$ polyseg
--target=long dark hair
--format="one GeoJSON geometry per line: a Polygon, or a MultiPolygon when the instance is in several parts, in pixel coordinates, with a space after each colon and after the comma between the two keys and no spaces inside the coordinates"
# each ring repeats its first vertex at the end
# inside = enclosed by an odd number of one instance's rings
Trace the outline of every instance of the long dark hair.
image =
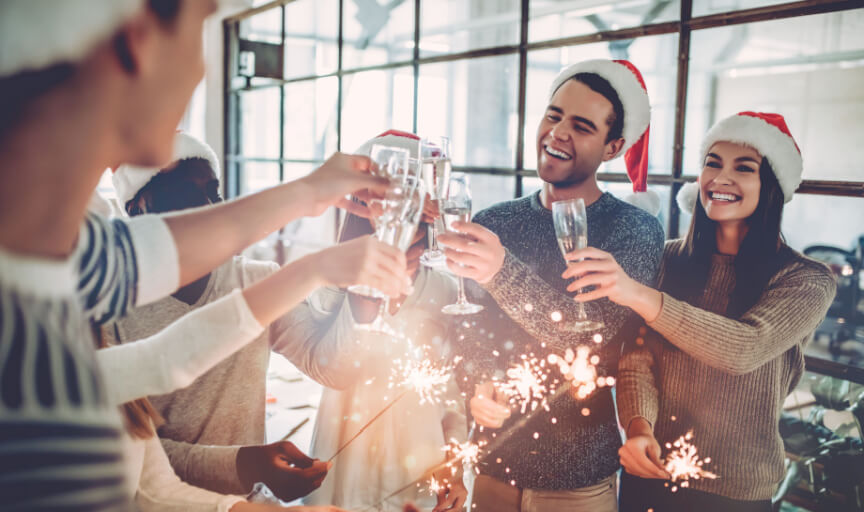
{"type": "MultiPolygon", "coordinates": [[[[757,207],[751,216],[747,219],[748,231],[734,260],[735,286],[730,297],[726,315],[732,318],[738,318],[756,303],[770,280],[785,263],[789,255],[780,230],[784,200],[784,195],[768,159],[763,157],[759,172],[761,188],[757,207]]],[[[667,270],[661,288],[675,298],[693,303],[700,298],[705,289],[711,264],[712,255],[716,253],[716,222],[709,218],[699,199],[697,200],[689,230],[682,248],[666,265],[667,270]]]]}

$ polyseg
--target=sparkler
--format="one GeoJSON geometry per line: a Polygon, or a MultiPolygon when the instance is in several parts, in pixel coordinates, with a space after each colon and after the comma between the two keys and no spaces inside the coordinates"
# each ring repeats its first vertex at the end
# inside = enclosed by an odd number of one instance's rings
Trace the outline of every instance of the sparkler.
{"type": "Polygon", "coordinates": [[[509,380],[497,385],[497,390],[507,396],[511,404],[516,405],[521,402],[521,413],[525,413],[529,405],[532,411],[541,406],[548,410],[546,400],[548,372],[546,368],[546,362],[527,355],[521,355],[522,363],[511,367],[505,372],[509,380]]]}
{"type": "MultiPolygon", "coordinates": [[[[702,459],[698,456],[697,449],[691,442],[693,436],[692,429],[672,443],[665,443],[667,449],[676,448],[666,456],[664,467],[671,477],[672,482],[680,481],[679,485],[683,488],[689,487],[689,479],[697,480],[701,478],[714,479],[719,477],[715,474],[703,469],[703,465],[712,462],[710,457],[702,459]]],[[[678,486],[673,485],[671,491],[676,493],[678,486]]]]}
{"type": "Polygon", "coordinates": [[[615,380],[611,377],[598,377],[596,366],[599,362],[599,356],[590,354],[590,349],[586,346],[578,346],[575,352],[570,347],[566,350],[563,358],[555,354],[551,354],[546,358],[550,364],[558,365],[560,371],[566,380],[571,383],[574,397],[581,400],[586,398],[599,387],[610,386],[614,385],[615,380]]]}
{"type": "Polygon", "coordinates": [[[424,359],[420,361],[410,361],[404,362],[400,360],[395,361],[396,365],[388,387],[405,386],[415,391],[420,397],[420,404],[427,403],[439,403],[442,395],[451,376],[452,366],[436,367],[430,360],[424,359]]]}
{"type": "Polygon", "coordinates": [[[400,387],[406,388],[385,405],[383,409],[376,414],[359,429],[357,433],[341,446],[337,450],[328,460],[329,463],[374,423],[379,418],[412,390],[420,396],[420,404],[427,403],[438,403],[451,376],[452,367],[448,366],[439,368],[427,359],[419,361],[405,361],[397,360],[387,388],[400,387]]]}

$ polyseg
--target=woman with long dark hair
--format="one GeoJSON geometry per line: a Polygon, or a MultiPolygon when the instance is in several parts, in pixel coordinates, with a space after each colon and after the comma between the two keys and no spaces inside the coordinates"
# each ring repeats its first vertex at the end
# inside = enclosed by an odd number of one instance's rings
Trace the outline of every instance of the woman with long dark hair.
{"type": "Polygon", "coordinates": [[[626,472],[622,477],[620,510],[769,511],[771,497],[784,473],[784,450],[778,427],[784,399],[794,388],[804,371],[803,349],[825,314],[835,294],[835,282],[829,270],[784,244],[780,231],[783,204],[790,200],[801,179],[803,159],[781,115],[744,112],[722,120],[710,129],[702,146],[703,167],[697,184],[688,191],[699,192],[687,238],[667,242],[656,291],[629,278],[611,256],[591,247],[570,255],[575,262],[563,276],[577,279],[569,286],[571,290],[594,286],[593,290],[577,296],[577,300],[586,301],[604,297],[635,310],[648,324],[625,350],[619,365],[617,392],[619,418],[628,438],[619,455],[626,472]],[[690,432],[700,455],[712,461],[704,467],[719,477],[694,479],[676,490],[661,459],[661,447],[690,432]]]}

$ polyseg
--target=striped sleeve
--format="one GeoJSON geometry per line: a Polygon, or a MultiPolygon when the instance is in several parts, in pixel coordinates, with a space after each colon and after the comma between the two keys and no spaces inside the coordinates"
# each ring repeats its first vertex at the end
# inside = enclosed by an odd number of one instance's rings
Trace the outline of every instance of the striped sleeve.
{"type": "Polygon", "coordinates": [[[132,306],[144,304],[163,297],[174,291],[179,286],[179,268],[176,248],[169,230],[162,219],[156,216],[143,216],[129,220],[116,218],[109,220],[92,214],[87,217],[81,232],[76,252],[79,268],[78,293],[88,317],[98,324],[103,324],[123,316],[132,306]]]}
{"type": "Polygon", "coordinates": [[[81,316],[81,309],[71,292],[65,299],[39,297],[4,286],[0,278],[0,509],[7,511],[104,511],[127,510],[130,498],[126,484],[121,445],[120,419],[116,409],[109,406],[93,359],[92,338],[81,316]]]}

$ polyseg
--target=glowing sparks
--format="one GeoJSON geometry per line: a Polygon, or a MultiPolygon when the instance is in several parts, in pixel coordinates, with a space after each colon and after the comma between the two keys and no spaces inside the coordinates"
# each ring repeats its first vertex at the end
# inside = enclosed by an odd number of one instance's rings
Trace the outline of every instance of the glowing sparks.
{"type": "MultiPolygon", "coordinates": [[[[693,436],[692,430],[680,437],[673,443],[665,443],[666,449],[675,449],[667,455],[664,465],[664,467],[670,475],[672,483],[679,482],[680,487],[689,487],[689,479],[697,480],[701,478],[716,479],[718,475],[703,469],[703,465],[712,462],[710,457],[702,459],[698,456],[697,449],[691,442],[693,436]]],[[[679,486],[672,486],[671,491],[676,492],[679,486]]]]}
{"type": "Polygon", "coordinates": [[[460,443],[452,438],[449,443],[441,449],[447,453],[448,462],[444,465],[451,470],[451,474],[455,475],[459,468],[463,466],[472,467],[480,474],[476,466],[479,459],[482,446],[485,446],[485,442],[474,443],[469,440],[464,443],[460,443]]]}
{"type": "Polygon", "coordinates": [[[557,323],[561,321],[563,317],[561,312],[557,311],[555,311],[551,313],[550,317],[552,321],[557,323]]]}
{"type": "Polygon", "coordinates": [[[525,355],[521,355],[522,363],[511,367],[506,372],[508,380],[497,385],[498,391],[509,397],[510,404],[521,405],[521,412],[525,413],[529,406],[532,411],[541,406],[548,408],[545,399],[548,388],[546,383],[548,376],[548,372],[546,368],[546,361],[525,355]]]}
{"type": "Polygon", "coordinates": [[[590,356],[590,348],[580,345],[575,352],[571,349],[567,349],[563,358],[553,354],[547,358],[550,364],[556,364],[566,380],[571,382],[573,396],[579,399],[584,399],[599,387],[605,386],[607,382],[605,377],[598,378],[596,366],[599,362],[599,356],[590,356]]]}
{"type": "Polygon", "coordinates": [[[452,366],[437,367],[427,359],[419,361],[408,361],[396,360],[388,387],[405,386],[415,391],[420,397],[420,405],[427,402],[434,403],[439,403],[451,376],[452,366]]]}
{"type": "Polygon", "coordinates": [[[433,475],[430,479],[428,486],[429,486],[429,492],[432,496],[436,496],[442,491],[448,488],[446,482],[443,483],[438,481],[433,475]]]}

